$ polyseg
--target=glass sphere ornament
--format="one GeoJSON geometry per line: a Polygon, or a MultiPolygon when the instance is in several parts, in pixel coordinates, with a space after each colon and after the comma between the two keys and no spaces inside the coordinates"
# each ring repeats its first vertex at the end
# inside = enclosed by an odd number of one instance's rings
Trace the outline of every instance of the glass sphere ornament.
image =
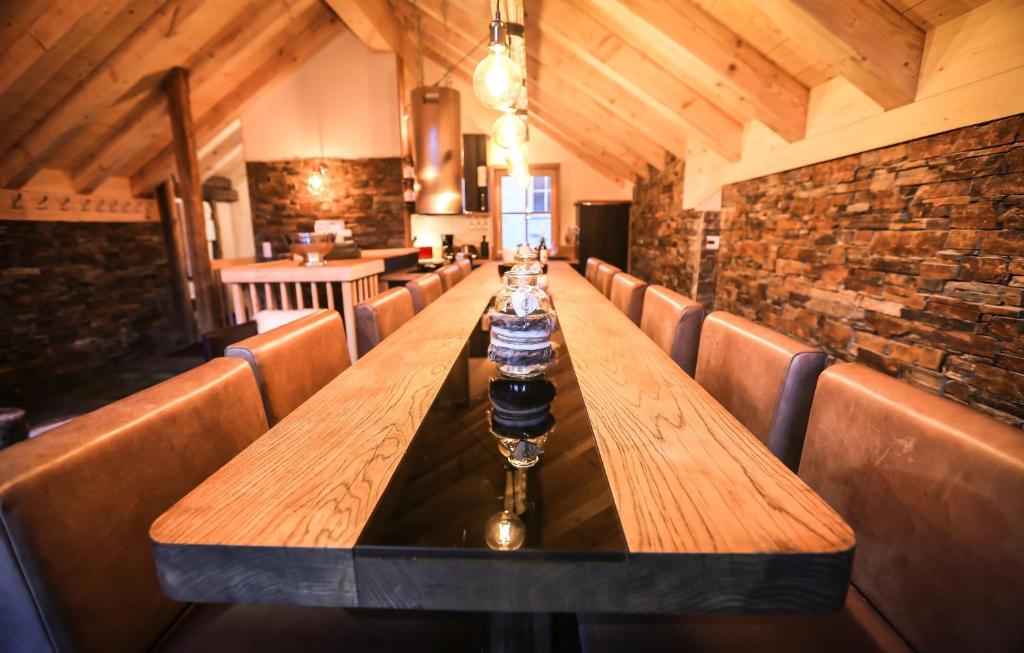
{"type": "Polygon", "coordinates": [[[506,46],[499,44],[492,44],[486,57],[476,66],[473,76],[473,86],[474,92],[483,104],[491,109],[504,110],[513,107],[521,91],[523,82],[521,69],[508,55],[506,46]]]}
{"type": "Polygon", "coordinates": [[[523,120],[516,114],[511,112],[506,112],[495,121],[492,130],[492,137],[497,145],[502,148],[508,150],[512,150],[519,147],[525,142],[527,135],[527,127],[523,120]]]}

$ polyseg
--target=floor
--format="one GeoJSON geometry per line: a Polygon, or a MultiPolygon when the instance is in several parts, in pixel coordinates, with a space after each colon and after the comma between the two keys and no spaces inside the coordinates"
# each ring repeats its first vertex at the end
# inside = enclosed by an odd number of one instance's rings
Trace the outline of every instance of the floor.
{"type": "Polygon", "coordinates": [[[168,379],[203,363],[204,359],[199,344],[169,354],[126,363],[99,374],[90,382],[41,399],[38,406],[27,408],[31,438],[52,429],[78,416],[94,410],[168,379]]]}

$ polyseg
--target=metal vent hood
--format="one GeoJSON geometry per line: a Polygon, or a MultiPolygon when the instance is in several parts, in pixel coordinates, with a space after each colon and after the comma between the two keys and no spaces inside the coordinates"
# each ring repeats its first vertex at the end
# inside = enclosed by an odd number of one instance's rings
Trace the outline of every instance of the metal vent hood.
{"type": "Polygon", "coordinates": [[[412,89],[412,113],[416,174],[420,187],[416,203],[416,212],[422,214],[462,214],[462,142],[461,127],[460,94],[451,87],[431,86],[412,89]]]}

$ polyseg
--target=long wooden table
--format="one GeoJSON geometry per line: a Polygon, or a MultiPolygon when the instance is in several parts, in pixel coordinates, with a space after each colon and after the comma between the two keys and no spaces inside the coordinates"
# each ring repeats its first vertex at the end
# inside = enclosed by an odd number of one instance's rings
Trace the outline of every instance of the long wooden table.
{"type": "Polygon", "coordinates": [[[855,541],[850,527],[590,284],[563,262],[550,264],[549,284],[629,551],[622,561],[604,563],[513,559],[495,555],[466,561],[396,555],[394,566],[361,566],[353,550],[362,530],[479,317],[500,284],[494,263],[485,264],[383,342],[159,518],[150,533],[164,591],[174,598],[197,601],[509,611],[722,612],[817,612],[838,609],[844,600],[855,541]],[[395,577],[380,576],[391,567],[395,577]],[[501,591],[484,591],[490,583],[501,591]]]}

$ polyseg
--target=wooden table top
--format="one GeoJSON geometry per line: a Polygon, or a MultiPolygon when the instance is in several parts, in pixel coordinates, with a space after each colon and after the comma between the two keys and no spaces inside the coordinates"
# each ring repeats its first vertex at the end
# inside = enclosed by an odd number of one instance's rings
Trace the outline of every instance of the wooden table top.
{"type": "Polygon", "coordinates": [[[352,552],[356,540],[479,317],[500,285],[495,263],[486,263],[419,314],[160,517],[150,531],[164,590],[174,598],[191,600],[460,609],[531,610],[577,609],[647,612],[768,610],[806,612],[838,609],[844,598],[855,539],[850,528],[837,514],[580,275],[563,262],[552,262],[548,277],[563,335],[573,362],[629,550],[627,563],[589,565],[574,576],[571,561],[537,563],[477,560],[450,565],[435,559],[361,565],[352,552]],[[476,579],[504,573],[504,595],[481,597],[476,579]],[[562,574],[552,592],[535,591],[553,571],[562,574]],[[383,580],[393,570],[403,577],[383,580]]]}

